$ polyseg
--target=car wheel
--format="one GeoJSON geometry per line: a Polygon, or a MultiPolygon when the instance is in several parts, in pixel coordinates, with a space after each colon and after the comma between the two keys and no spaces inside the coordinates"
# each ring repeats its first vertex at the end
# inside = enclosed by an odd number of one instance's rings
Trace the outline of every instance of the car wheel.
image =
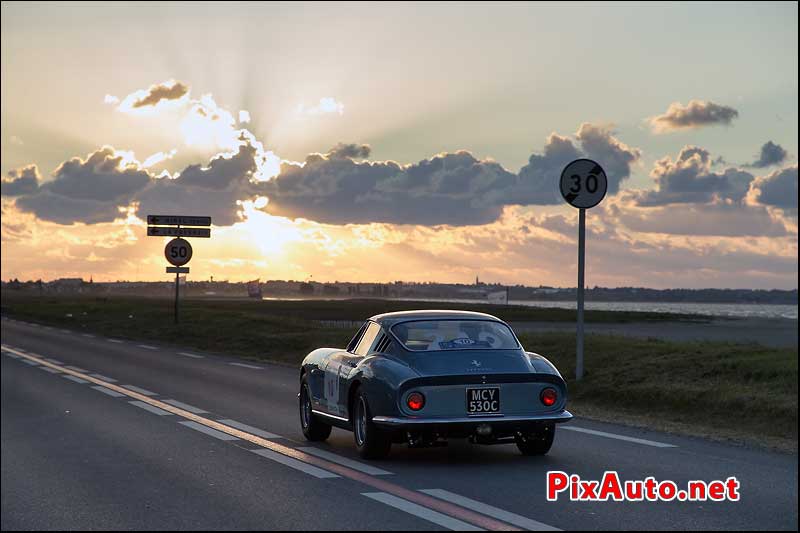
{"type": "Polygon", "coordinates": [[[310,390],[307,381],[307,376],[303,376],[301,383],[301,388],[299,398],[299,405],[301,425],[303,433],[306,439],[310,441],[323,441],[328,438],[332,430],[332,426],[322,421],[312,413],[312,407],[310,390]]]}
{"type": "Polygon", "coordinates": [[[366,396],[359,387],[355,397],[353,413],[353,426],[354,438],[357,450],[361,457],[367,459],[380,459],[388,456],[391,448],[391,439],[389,434],[379,429],[371,420],[371,414],[366,396]]]}
{"type": "Polygon", "coordinates": [[[538,430],[529,432],[521,435],[517,435],[516,440],[516,444],[519,450],[523,455],[528,456],[544,455],[548,453],[554,440],[555,428],[555,424],[546,424],[538,430]]]}

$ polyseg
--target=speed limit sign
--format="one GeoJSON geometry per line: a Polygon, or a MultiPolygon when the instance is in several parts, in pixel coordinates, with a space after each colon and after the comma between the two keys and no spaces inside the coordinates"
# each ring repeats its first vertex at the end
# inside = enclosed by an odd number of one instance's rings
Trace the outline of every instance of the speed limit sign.
{"type": "Polygon", "coordinates": [[[192,256],[192,248],[189,242],[181,238],[175,238],[168,243],[165,248],[165,256],[168,262],[175,266],[182,266],[188,263],[192,256]]]}
{"type": "Polygon", "coordinates": [[[565,200],[574,207],[582,209],[588,209],[596,206],[602,201],[607,191],[607,178],[605,172],[600,165],[590,159],[577,159],[566,166],[562,173],[560,183],[560,191],[565,200]]]}

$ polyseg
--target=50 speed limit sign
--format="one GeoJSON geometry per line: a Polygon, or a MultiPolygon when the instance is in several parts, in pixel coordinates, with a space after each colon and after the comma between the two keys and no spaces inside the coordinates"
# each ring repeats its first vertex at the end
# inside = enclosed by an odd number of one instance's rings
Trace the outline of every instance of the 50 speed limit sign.
{"type": "Polygon", "coordinates": [[[588,209],[596,206],[602,201],[607,191],[607,177],[602,167],[594,161],[587,159],[577,159],[565,167],[562,173],[560,181],[560,191],[565,200],[574,207],[582,209],[588,209]]]}
{"type": "Polygon", "coordinates": [[[168,262],[175,266],[182,266],[188,263],[192,256],[192,248],[189,242],[181,238],[176,238],[168,242],[165,248],[165,256],[168,262]]]}

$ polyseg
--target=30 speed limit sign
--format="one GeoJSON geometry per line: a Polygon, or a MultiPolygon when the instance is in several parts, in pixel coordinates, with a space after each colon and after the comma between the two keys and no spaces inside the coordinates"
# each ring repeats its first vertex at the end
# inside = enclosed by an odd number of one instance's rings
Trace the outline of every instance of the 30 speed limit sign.
{"type": "Polygon", "coordinates": [[[175,238],[168,243],[165,248],[165,256],[168,262],[175,266],[182,266],[188,263],[192,256],[192,248],[189,242],[181,238],[175,238]]]}
{"type": "Polygon", "coordinates": [[[560,183],[560,191],[565,200],[574,207],[582,209],[588,209],[596,206],[602,201],[607,191],[607,178],[605,172],[600,165],[590,159],[577,159],[565,167],[562,173],[560,183]]]}

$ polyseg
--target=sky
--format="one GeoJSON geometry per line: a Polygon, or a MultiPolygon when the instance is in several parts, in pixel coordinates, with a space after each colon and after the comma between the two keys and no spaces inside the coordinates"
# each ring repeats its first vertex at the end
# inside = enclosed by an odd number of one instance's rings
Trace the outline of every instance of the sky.
{"type": "Polygon", "coordinates": [[[587,212],[587,286],[797,289],[798,3],[242,3],[90,3],[2,2],[2,96],[0,148],[2,179],[2,279],[167,280],[163,250],[168,239],[145,236],[147,214],[209,215],[214,219],[210,239],[194,239],[190,280],[311,279],[317,281],[433,281],[468,283],[476,279],[507,284],[575,286],[578,213],[557,193],[561,169],[574,158],[589,157],[604,166],[610,190],[601,204],[587,212]]]}

